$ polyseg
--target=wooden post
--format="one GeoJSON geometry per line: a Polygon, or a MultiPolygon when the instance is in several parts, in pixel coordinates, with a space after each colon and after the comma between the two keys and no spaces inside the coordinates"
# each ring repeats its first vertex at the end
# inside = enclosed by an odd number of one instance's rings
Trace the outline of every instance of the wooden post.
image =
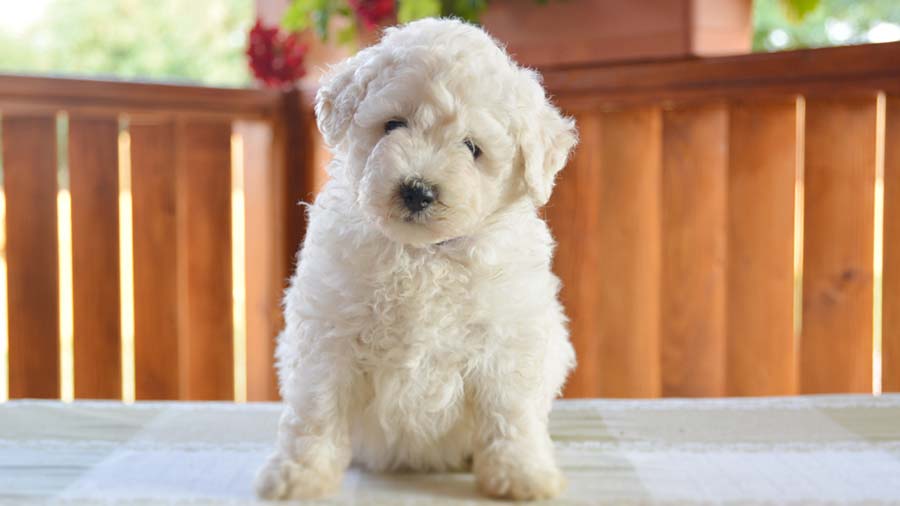
{"type": "Polygon", "coordinates": [[[728,283],[727,395],[787,395],[795,392],[796,362],[794,331],[794,239],[795,191],[798,173],[797,160],[797,98],[740,101],[732,105],[729,128],[728,283]]]}
{"type": "MultiPolygon", "coordinates": [[[[601,119],[600,151],[597,165],[589,170],[600,175],[600,192],[594,196],[586,195],[580,202],[596,200],[599,208],[595,219],[599,222],[597,230],[578,230],[576,234],[596,237],[598,278],[581,282],[600,293],[599,306],[591,310],[597,314],[599,350],[598,365],[600,381],[600,395],[606,397],[657,397],[661,394],[660,355],[661,199],[662,125],[661,110],[656,107],[642,107],[603,113],[601,119]]],[[[585,139],[583,131],[580,137],[592,145],[599,142],[595,139],[585,139]]]]}
{"type": "Polygon", "coordinates": [[[663,125],[662,228],[662,395],[667,396],[721,396],[725,391],[726,282],[728,125],[727,109],[723,104],[714,102],[698,106],[681,106],[665,111],[663,125]]]}
{"type": "Polygon", "coordinates": [[[599,362],[601,358],[600,342],[597,335],[599,329],[598,308],[600,302],[598,253],[599,249],[599,238],[596,234],[599,215],[599,199],[591,198],[600,192],[600,175],[596,168],[601,136],[599,119],[596,114],[585,114],[577,116],[577,123],[581,136],[591,141],[586,147],[577,151],[568,165],[561,173],[550,201],[544,211],[557,243],[556,253],[554,259],[554,271],[563,283],[560,297],[570,321],[570,337],[578,358],[578,365],[568,380],[565,389],[565,397],[595,397],[600,395],[601,389],[599,362]]]}
{"type": "Polygon", "coordinates": [[[181,398],[192,400],[233,400],[234,389],[231,236],[231,122],[217,120],[186,119],[176,122],[176,156],[177,244],[178,252],[177,261],[179,305],[179,356],[182,373],[181,398]]]}
{"type": "Polygon", "coordinates": [[[180,361],[178,317],[179,307],[177,271],[179,250],[176,246],[176,191],[175,132],[173,121],[156,119],[142,120],[132,119],[130,124],[133,213],[134,288],[135,316],[135,393],[137,400],[179,399],[183,372],[179,366],[180,361]]]}
{"type": "Polygon", "coordinates": [[[74,393],[76,398],[100,398],[119,399],[122,395],[120,317],[119,234],[118,120],[115,116],[99,117],[82,117],[72,115],[69,124],[69,158],[72,217],[74,339],[74,393]]]}
{"type": "Polygon", "coordinates": [[[800,393],[872,392],[874,197],[876,166],[876,96],[866,96],[808,98],[806,103],[804,259],[802,333],[800,344],[800,393]]]}
{"type": "Polygon", "coordinates": [[[7,240],[9,340],[9,398],[58,398],[60,394],[60,374],[57,206],[57,178],[56,123],[53,115],[29,115],[15,116],[6,113],[2,119],[2,138],[7,240]]]}
{"type": "Polygon", "coordinates": [[[276,182],[280,172],[274,163],[273,128],[270,122],[240,121],[235,123],[235,132],[242,138],[243,156],[245,211],[245,274],[247,321],[247,400],[254,401],[274,400],[278,398],[278,388],[274,365],[275,340],[283,325],[281,314],[281,299],[287,275],[280,254],[284,246],[282,202],[279,197],[285,193],[276,182]]]}

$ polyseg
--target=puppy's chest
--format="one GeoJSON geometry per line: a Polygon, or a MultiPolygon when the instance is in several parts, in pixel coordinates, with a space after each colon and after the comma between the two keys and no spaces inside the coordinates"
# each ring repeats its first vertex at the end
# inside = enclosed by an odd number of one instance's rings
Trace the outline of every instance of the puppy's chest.
{"type": "Polygon", "coordinates": [[[367,304],[369,315],[368,323],[359,340],[368,352],[399,365],[416,363],[433,354],[440,354],[451,360],[465,349],[477,316],[477,302],[476,275],[470,268],[450,259],[439,258],[423,261],[402,263],[393,271],[370,277],[370,295],[367,304]]]}
{"type": "Polygon", "coordinates": [[[368,392],[366,403],[383,420],[391,421],[388,426],[404,427],[408,425],[433,432],[433,438],[448,431],[462,410],[467,372],[478,347],[471,344],[477,327],[477,288],[471,271],[455,263],[445,260],[403,265],[392,274],[372,279],[367,324],[358,341],[356,362],[361,368],[368,392]]]}

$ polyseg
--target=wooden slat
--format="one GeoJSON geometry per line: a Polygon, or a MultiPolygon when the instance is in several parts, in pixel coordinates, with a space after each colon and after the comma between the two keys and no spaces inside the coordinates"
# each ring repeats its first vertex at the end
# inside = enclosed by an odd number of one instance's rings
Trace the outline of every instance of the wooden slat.
{"type": "Polygon", "coordinates": [[[132,183],[135,323],[135,395],[138,400],[167,399],[178,399],[182,373],[179,368],[177,259],[176,232],[175,150],[174,127],[171,122],[132,122],[130,126],[132,183]]]}
{"type": "Polygon", "coordinates": [[[665,112],[663,125],[662,270],[661,348],[662,366],[662,395],[667,396],[715,396],[724,394],[725,376],[726,216],[728,119],[727,110],[722,104],[677,108],[665,112]]]}
{"type": "MultiPolygon", "coordinates": [[[[313,95],[295,90],[284,94],[280,118],[273,123],[270,173],[265,175],[245,173],[245,190],[247,194],[248,248],[258,247],[252,238],[255,216],[262,208],[251,202],[261,197],[255,193],[265,191],[255,184],[271,185],[270,192],[262,197],[273,206],[271,222],[267,225],[273,229],[272,246],[276,263],[269,273],[282,283],[277,295],[279,300],[294,268],[296,256],[305,232],[306,218],[300,202],[311,202],[327,178],[324,167],[330,157],[316,128],[312,105],[313,95]]],[[[252,363],[248,363],[248,398],[256,401],[258,396],[277,397],[277,389],[268,373],[261,376],[257,382],[252,363]]],[[[249,327],[248,361],[271,359],[265,347],[254,349],[253,327],[249,327]]],[[[280,305],[268,317],[267,323],[262,321],[263,313],[259,312],[259,324],[280,330],[282,324],[280,305]]],[[[250,294],[257,279],[251,279],[254,267],[248,265],[247,278],[248,297],[255,297],[250,294]]],[[[248,263],[256,255],[248,250],[248,263]]],[[[251,314],[247,325],[254,325],[251,314]]],[[[275,287],[274,282],[266,291],[275,287]]]]}
{"type": "Polygon", "coordinates": [[[581,230],[580,234],[596,236],[598,252],[598,278],[581,281],[591,289],[600,291],[596,309],[599,345],[598,370],[601,395],[605,397],[655,397],[660,395],[659,340],[660,318],[660,197],[661,159],[661,114],[658,108],[644,108],[602,114],[600,139],[586,137],[582,130],[582,143],[600,144],[598,165],[589,169],[599,172],[599,195],[586,195],[580,201],[596,201],[600,209],[596,212],[597,230],[581,230]]]}
{"type": "Polygon", "coordinates": [[[731,106],[729,153],[728,224],[728,302],[727,395],[788,395],[795,391],[794,315],[793,310],[794,268],[794,205],[797,176],[797,108],[795,99],[739,102],[731,106]]]}
{"type": "Polygon", "coordinates": [[[874,95],[867,98],[808,99],[806,105],[805,152],[804,260],[802,330],[800,345],[800,393],[847,392],[872,392],[874,195],[876,142],[876,100],[874,95]]]}
{"type": "Polygon", "coordinates": [[[6,217],[8,285],[9,398],[35,397],[40,398],[59,398],[60,392],[57,190],[56,130],[54,116],[14,117],[5,115],[2,126],[2,143],[6,217]]]}
{"type": "Polygon", "coordinates": [[[599,304],[598,261],[599,245],[597,233],[599,214],[599,172],[597,168],[599,139],[602,134],[599,127],[599,119],[596,114],[586,114],[577,118],[577,125],[582,139],[589,139],[578,148],[569,164],[561,173],[550,201],[544,211],[558,244],[554,259],[554,270],[562,283],[561,299],[570,320],[570,337],[576,352],[578,363],[576,370],[569,376],[564,393],[566,397],[596,397],[600,395],[600,377],[599,372],[600,346],[597,308],[599,304]]]}
{"type": "Polygon", "coordinates": [[[274,400],[278,398],[278,388],[274,365],[275,339],[282,327],[281,310],[281,300],[287,276],[279,257],[283,228],[278,197],[280,190],[277,184],[272,148],[273,134],[270,124],[259,122],[236,122],[234,131],[241,136],[244,149],[243,156],[245,208],[245,258],[247,353],[247,400],[252,401],[274,400]]]}
{"type": "Polygon", "coordinates": [[[76,398],[122,398],[119,282],[118,183],[118,120],[114,117],[73,117],[69,121],[69,161],[72,214],[74,343],[74,393],[76,398]]]}
{"type": "Polygon", "coordinates": [[[884,212],[883,302],[882,365],[882,391],[887,392],[900,392],[900,97],[888,97],[886,102],[885,123],[884,212]]]}
{"type": "Polygon", "coordinates": [[[284,219],[280,255],[283,271],[287,277],[293,272],[297,255],[304,238],[306,227],[306,214],[301,207],[301,202],[312,202],[322,180],[319,167],[324,149],[321,148],[323,141],[316,128],[314,112],[312,107],[313,97],[296,90],[285,93],[281,120],[276,126],[274,143],[275,157],[274,165],[277,169],[276,184],[282,189],[278,197],[280,201],[280,212],[284,219]]]}
{"type": "Polygon", "coordinates": [[[183,374],[181,398],[194,400],[225,400],[234,398],[233,369],[233,331],[231,265],[231,207],[230,146],[231,126],[229,122],[194,120],[179,122],[176,132],[178,145],[177,153],[178,263],[180,313],[179,324],[180,345],[179,360],[183,374]]]}

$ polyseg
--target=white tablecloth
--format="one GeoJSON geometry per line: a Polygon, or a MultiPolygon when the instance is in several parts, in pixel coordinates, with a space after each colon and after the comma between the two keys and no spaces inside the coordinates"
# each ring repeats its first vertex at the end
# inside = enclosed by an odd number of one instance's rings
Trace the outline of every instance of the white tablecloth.
{"type": "MultiPolygon", "coordinates": [[[[565,493],[552,504],[732,503],[737,504],[827,503],[900,504],[900,395],[876,396],[834,396],[752,399],[619,401],[561,401],[555,406],[551,426],[560,463],[570,483],[565,493]]],[[[108,402],[15,401],[0,404],[0,504],[64,503],[69,504],[233,504],[254,502],[251,484],[256,470],[271,449],[279,407],[274,404],[175,403],[141,403],[130,405],[108,402]]],[[[318,504],[424,505],[481,504],[470,474],[373,475],[353,468],[347,473],[341,493],[318,504]]]]}

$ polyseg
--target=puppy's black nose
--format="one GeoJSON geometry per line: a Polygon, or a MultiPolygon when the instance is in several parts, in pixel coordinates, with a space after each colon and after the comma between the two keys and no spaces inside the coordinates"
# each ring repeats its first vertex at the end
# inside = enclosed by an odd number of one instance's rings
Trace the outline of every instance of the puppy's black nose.
{"type": "Polygon", "coordinates": [[[413,213],[425,210],[435,201],[435,190],[433,186],[426,183],[420,179],[414,179],[401,184],[399,188],[399,194],[406,208],[413,213]]]}

